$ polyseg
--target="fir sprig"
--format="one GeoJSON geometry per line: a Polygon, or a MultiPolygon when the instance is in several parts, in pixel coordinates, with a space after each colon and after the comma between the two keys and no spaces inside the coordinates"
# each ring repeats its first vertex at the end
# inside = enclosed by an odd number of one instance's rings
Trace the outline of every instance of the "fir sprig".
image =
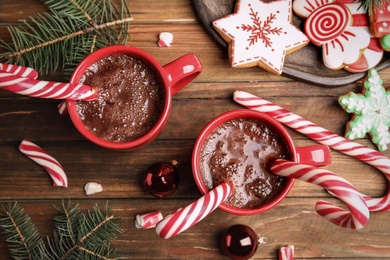
{"type": "Polygon", "coordinates": [[[113,258],[117,250],[110,247],[110,243],[116,239],[116,234],[123,231],[116,222],[117,219],[107,204],[102,211],[96,204],[92,210],[85,213],[80,213],[77,204],[75,207],[70,201],[67,203],[63,202],[60,206],[56,207],[59,212],[58,216],[54,217],[54,232],[53,237],[48,237],[46,244],[32,223],[30,218],[18,204],[8,204],[0,209],[0,226],[9,245],[10,253],[14,259],[66,260],[71,259],[101,259],[108,260],[120,258],[113,258]]]}
{"type": "Polygon", "coordinates": [[[41,74],[47,74],[55,72],[59,68],[64,71],[65,75],[69,76],[77,64],[87,55],[93,51],[102,47],[114,44],[122,43],[126,43],[129,35],[129,24],[132,19],[129,9],[125,0],[121,0],[119,8],[109,0],[93,1],[85,0],[40,0],[49,7],[50,11],[30,17],[30,21],[26,21],[20,26],[12,26],[8,27],[12,42],[11,44],[0,40],[0,48],[5,50],[0,56],[0,61],[34,68],[41,74]]]}

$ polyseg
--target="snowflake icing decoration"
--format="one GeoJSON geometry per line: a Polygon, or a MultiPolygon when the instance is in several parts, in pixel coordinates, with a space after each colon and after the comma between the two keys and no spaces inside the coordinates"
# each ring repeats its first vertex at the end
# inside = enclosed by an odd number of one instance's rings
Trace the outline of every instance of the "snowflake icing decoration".
{"type": "Polygon", "coordinates": [[[253,23],[252,25],[242,25],[241,28],[245,31],[251,32],[251,34],[248,39],[249,43],[250,46],[255,44],[258,40],[262,40],[262,43],[264,43],[265,47],[272,47],[272,41],[269,36],[273,34],[279,35],[283,32],[282,29],[283,28],[271,27],[273,22],[276,18],[276,14],[270,13],[270,14],[264,22],[264,23],[258,15],[258,12],[255,12],[252,7],[251,9],[250,7],[250,14],[249,14],[253,23]]]}
{"type": "Polygon", "coordinates": [[[339,98],[339,104],[349,113],[353,113],[354,115],[352,119],[348,124],[349,126],[345,136],[350,140],[353,140],[359,138],[363,138],[368,132],[374,144],[376,144],[379,150],[383,151],[387,149],[387,145],[390,144],[390,134],[389,130],[390,124],[390,92],[385,90],[382,84],[382,80],[375,69],[369,69],[367,79],[364,83],[364,89],[362,94],[350,93],[339,98]]]}

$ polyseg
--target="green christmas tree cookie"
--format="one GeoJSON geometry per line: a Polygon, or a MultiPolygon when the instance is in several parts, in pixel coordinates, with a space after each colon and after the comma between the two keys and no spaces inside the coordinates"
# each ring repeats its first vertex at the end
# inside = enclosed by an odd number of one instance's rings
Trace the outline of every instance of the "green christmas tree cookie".
{"type": "Polygon", "coordinates": [[[390,123],[390,92],[385,90],[382,84],[382,80],[375,69],[370,69],[368,72],[367,78],[364,83],[364,88],[362,94],[349,93],[349,94],[339,97],[339,104],[349,113],[353,113],[354,115],[352,119],[348,122],[345,137],[350,140],[352,140],[365,137],[367,133],[370,135],[372,140],[376,145],[380,151],[386,150],[387,146],[390,142],[390,135],[389,131],[390,123]]]}

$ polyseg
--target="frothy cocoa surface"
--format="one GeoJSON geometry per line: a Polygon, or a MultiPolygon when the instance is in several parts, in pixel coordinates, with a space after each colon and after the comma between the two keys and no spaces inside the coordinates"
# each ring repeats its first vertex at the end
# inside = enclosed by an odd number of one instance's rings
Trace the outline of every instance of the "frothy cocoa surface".
{"type": "Polygon", "coordinates": [[[116,54],[102,59],[91,65],[85,73],[80,82],[91,86],[98,91],[99,95],[98,99],[90,102],[82,101],[77,102],[76,107],[81,119],[87,128],[96,135],[103,139],[116,142],[123,142],[136,139],[142,136],[154,126],[160,116],[164,105],[164,92],[160,82],[152,68],[141,60],[124,54],[116,54]]]}
{"type": "Polygon", "coordinates": [[[269,170],[270,163],[278,158],[283,159],[290,159],[288,150],[280,135],[264,122],[248,118],[241,118],[231,120],[221,125],[212,132],[207,138],[201,151],[201,157],[200,168],[203,179],[207,187],[211,189],[223,182],[229,180],[233,181],[237,192],[224,202],[238,208],[254,208],[271,200],[285,186],[285,178],[274,174],[269,170]]]}

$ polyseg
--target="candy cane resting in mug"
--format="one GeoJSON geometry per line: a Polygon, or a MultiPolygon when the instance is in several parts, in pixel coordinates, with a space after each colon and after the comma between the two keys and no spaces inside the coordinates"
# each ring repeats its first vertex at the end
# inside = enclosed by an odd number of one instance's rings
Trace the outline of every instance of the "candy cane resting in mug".
{"type": "MultiPolygon", "coordinates": [[[[268,101],[247,92],[241,91],[235,91],[233,99],[238,103],[248,108],[265,113],[287,126],[322,144],[327,145],[333,149],[357,159],[374,167],[385,175],[390,184],[390,159],[381,153],[364,145],[351,141],[317,125],[291,112],[268,101]]],[[[390,209],[390,186],[389,184],[388,191],[385,196],[378,198],[373,198],[367,195],[361,194],[365,200],[370,211],[385,211],[390,209]]]]}

